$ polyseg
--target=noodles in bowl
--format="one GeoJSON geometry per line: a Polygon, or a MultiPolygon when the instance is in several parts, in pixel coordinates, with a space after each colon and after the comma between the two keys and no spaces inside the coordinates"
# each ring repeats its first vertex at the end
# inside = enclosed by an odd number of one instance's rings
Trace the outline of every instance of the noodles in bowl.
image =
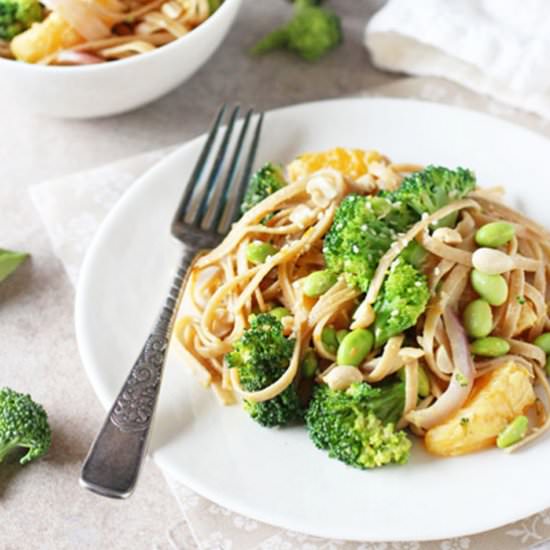
{"type": "Polygon", "coordinates": [[[44,65],[87,65],[117,60],[152,51],[184,36],[208,19],[221,6],[222,0],[44,0],[43,5],[36,0],[0,0],[0,9],[3,4],[17,6],[24,4],[28,14],[23,21],[15,21],[11,26],[0,24],[0,57],[44,65]]]}
{"type": "Polygon", "coordinates": [[[364,469],[408,460],[411,433],[423,439],[428,450],[438,456],[459,455],[494,446],[513,450],[543,435],[550,428],[546,353],[550,353],[550,325],[547,312],[550,232],[502,203],[502,189],[480,189],[471,170],[396,164],[375,151],[335,149],[327,152],[301,155],[283,170],[268,163],[252,180],[241,217],[219,247],[196,258],[185,290],[189,308],[176,326],[176,334],[195,373],[228,405],[241,399],[248,414],[260,424],[271,427],[304,422],[315,445],[350,465],[364,469]]]}

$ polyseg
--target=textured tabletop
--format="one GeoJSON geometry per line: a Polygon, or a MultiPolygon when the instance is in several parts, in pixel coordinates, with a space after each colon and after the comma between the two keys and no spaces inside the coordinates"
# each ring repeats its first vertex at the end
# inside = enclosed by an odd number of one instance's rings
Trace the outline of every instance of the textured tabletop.
{"type": "Polygon", "coordinates": [[[383,1],[339,0],[332,2],[344,19],[346,43],[322,62],[311,66],[286,54],[276,54],[259,60],[248,57],[247,48],[266,31],[285,18],[289,8],[285,0],[247,0],[225,44],[195,77],[165,98],[138,111],[118,117],[87,122],[63,121],[31,116],[12,105],[0,104],[2,131],[0,139],[0,246],[29,251],[33,259],[0,287],[0,384],[31,393],[49,412],[54,433],[53,448],[46,459],[24,468],[9,463],[0,469],[0,550],[150,549],[155,541],[165,540],[165,529],[176,521],[180,512],[158,469],[150,462],[145,466],[139,488],[130,500],[123,502],[104,500],[80,489],[77,482],[80,465],[104,414],[82,369],[75,340],[73,324],[74,291],[53,252],[28,196],[28,187],[43,180],[78,171],[144,151],[184,141],[204,131],[216,107],[225,100],[236,100],[264,109],[310,100],[356,94],[378,85],[395,81],[396,77],[374,70],[362,45],[363,28],[368,17],[383,1]]]}

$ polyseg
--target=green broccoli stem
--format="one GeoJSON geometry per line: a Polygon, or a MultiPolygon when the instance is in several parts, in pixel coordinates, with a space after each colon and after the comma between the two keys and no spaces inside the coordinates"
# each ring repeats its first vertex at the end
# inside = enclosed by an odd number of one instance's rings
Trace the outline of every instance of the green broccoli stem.
{"type": "Polygon", "coordinates": [[[14,439],[8,442],[4,442],[4,444],[0,446],[0,463],[2,462],[7,455],[19,446],[19,443],[17,439],[14,439]]]}
{"type": "Polygon", "coordinates": [[[288,33],[286,27],[282,27],[268,34],[255,45],[251,50],[252,53],[256,55],[260,55],[270,51],[286,47],[288,43],[288,33]]]}

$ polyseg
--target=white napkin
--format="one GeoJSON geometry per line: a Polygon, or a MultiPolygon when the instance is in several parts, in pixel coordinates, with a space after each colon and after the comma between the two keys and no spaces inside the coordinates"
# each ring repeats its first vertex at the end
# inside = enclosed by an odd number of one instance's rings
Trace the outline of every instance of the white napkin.
{"type": "MultiPolygon", "coordinates": [[[[196,494],[169,477],[165,476],[181,510],[182,520],[175,525],[166,525],[166,540],[151,545],[154,550],[524,550],[538,543],[537,550],[550,550],[550,545],[546,541],[550,536],[550,509],[519,522],[479,535],[432,542],[351,542],[324,540],[274,527],[234,513],[196,494]]],[[[54,251],[62,262],[73,284],[77,281],[80,267],[87,248],[102,221],[124,192],[144,172],[173,149],[166,149],[137,156],[86,172],[42,183],[31,188],[31,198],[45,225],[54,251]]],[[[380,89],[387,95],[420,97],[426,99],[443,100],[502,114],[541,130],[544,126],[526,117],[513,116],[495,104],[484,102],[474,95],[444,83],[425,79],[409,79],[380,89]]]]}
{"type": "Polygon", "coordinates": [[[419,75],[444,77],[518,108],[529,110],[550,119],[550,2],[545,0],[467,0],[391,0],[371,19],[366,28],[365,41],[375,65],[385,69],[419,75]]]}

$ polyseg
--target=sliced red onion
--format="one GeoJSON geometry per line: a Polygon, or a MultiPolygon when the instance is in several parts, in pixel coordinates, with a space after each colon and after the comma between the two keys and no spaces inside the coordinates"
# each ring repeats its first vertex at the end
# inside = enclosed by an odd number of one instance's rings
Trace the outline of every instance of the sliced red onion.
{"type": "Polygon", "coordinates": [[[456,314],[451,308],[447,307],[443,313],[443,317],[448,337],[451,345],[452,359],[454,367],[452,376],[448,387],[442,395],[428,408],[412,412],[406,417],[410,422],[423,429],[428,429],[441,423],[462,406],[468,397],[472,388],[475,377],[475,371],[473,361],[470,353],[468,340],[465,332],[456,314]]]}
{"type": "Polygon", "coordinates": [[[96,14],[95,10],[88,6],[81,0],[42,0],[42,3],[51,10],[57,13],[65,20],[82,36],[87,40],[91,41],[105,38],[111,35],[111,31],[110,26],[106,23],[96,14]]]}
{"type": "Polygon", "coordinates": [[[104,59],[96,55],[85,52],[81,52],[72,50],[63,50],[58,53],[56,58],[56,62],[61,63],[77,65],[85,65],[92,64],[101,63],[105,61],[104,59]]]}

